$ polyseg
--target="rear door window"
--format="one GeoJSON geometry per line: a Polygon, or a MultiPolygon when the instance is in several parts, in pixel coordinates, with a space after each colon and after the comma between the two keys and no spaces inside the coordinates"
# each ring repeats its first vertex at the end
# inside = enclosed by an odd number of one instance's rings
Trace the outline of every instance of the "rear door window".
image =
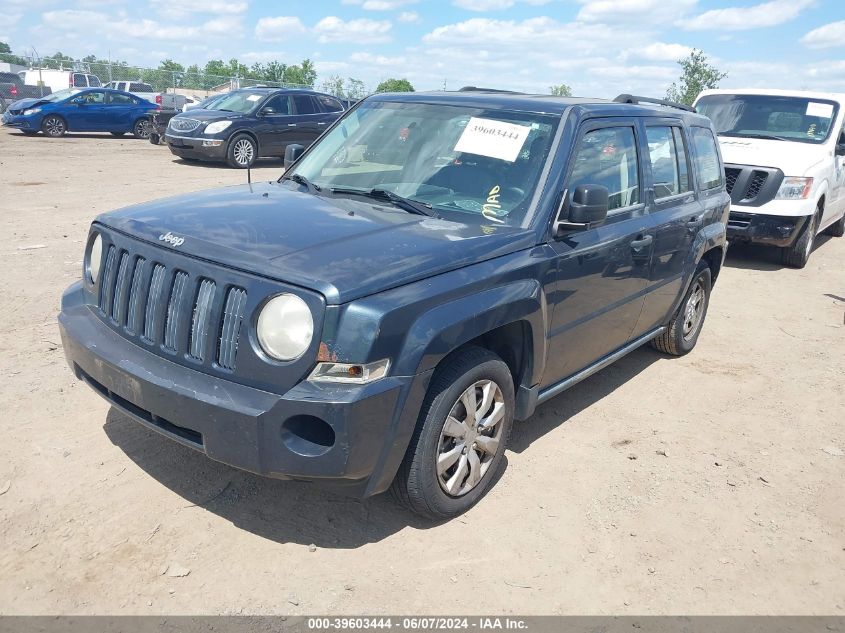
{"type": "Polygon", "coordinates": [[[689,175],[687,165],[687,158],[680,127],[670,126],[648,126],[646,132],[652,170],[655,201],[684,193],[690,190],[689,175]]]}
{"type": "Polygon", "coordinates": [[[696,126],[690,128],[692,141],[695,152],[695,170],[702,190],[717,188],[723,184],[723,170],[720,162],[715,139],[710,129],[696,126]]]}
{"type": "Polygon", "coordinates": [[[88,86],[86,77],[84,74],[74,73],[73,76],[73,86],[79,88],[83,88],[88,86]]]}
{"type": "Polygon", "coordinates": [[[107,93],[107,102],[112,104],[119,105],[131,105],[136,103],[136,100],[131,96],[126,94],[116,93],[107,93]]]}
{"type": "Polygon", "coordinates": [[[88,83],[89,86],[94,87],[101,87],[101,83],[98,77],[94,75],[87,75],[88,83]]]}
{"type": "Polygon", "coordinates": [[[294,95],[293,98],[296,113],[301,115],[306,114],[314,114],[316,111],[313,101],[309,95],[294,95]]]}
{"type": "Polygon", "coordinates": [[[318,102],[321,107],[323,112],[330,113],[343,111],[343,107],[340,101],[334,98],[326,96],[320,96],[316,98],[318,102]]]}

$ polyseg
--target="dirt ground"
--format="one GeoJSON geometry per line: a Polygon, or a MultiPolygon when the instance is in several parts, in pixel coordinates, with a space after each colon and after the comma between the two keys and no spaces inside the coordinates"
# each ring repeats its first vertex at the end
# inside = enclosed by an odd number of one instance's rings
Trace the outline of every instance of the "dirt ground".
{"type": "MultiPolygon", "coordinates": [[[[72,375],[65,362],[55,321],[62,290],[81,275],[82,248],[90,220],[100,212],[173,194],[244,182],[245,172],[180,162],[166,148],[127,138],[79,134],[59,140],[31,138],[0,129],[0,263],[0,614],[269,614],[501,614],[845,614],[845,239],[822,238],[805,270],[782,269],[772,251],[735,247],[717,284],[698,349],[677,360],[643,348],[539,408],[531,420],[516,427],[503,476],[485,500],[461,518],[437,525],[423,523],[382,497],[359,503],[306,485],[267,480],[226,467],[143,428],[115,411],[72,375]]],[[[255,180],[276,178],[282,163],[271,160],[252,173],[255,180]]]]}

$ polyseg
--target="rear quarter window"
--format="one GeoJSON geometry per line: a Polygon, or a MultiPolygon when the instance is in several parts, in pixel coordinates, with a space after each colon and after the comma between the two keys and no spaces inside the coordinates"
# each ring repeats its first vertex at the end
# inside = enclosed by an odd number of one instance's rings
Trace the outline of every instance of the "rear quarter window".
{"type": "Polygon", "coordinates": [[[707,128],[694,126],[690,128],[692,143],[695,151],[694,166],[702,190],[717,188],[723,185],[723,171],[719,156],[715,138],[711,130],[707,128]]]}
{"type": "Polygon", "coordinates": [[[335,112],[339,112],[344,110],[343,106],[340,101],[334,98],[329,97],[325,96],[321,96],[316,98],[323,111],[328,113],[335,112]]]}

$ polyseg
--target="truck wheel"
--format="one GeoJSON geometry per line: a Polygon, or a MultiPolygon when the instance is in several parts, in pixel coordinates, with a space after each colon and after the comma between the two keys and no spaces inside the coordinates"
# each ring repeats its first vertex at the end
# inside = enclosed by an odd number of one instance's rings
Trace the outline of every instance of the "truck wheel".
{"type": "Polygon", "coordinates": [[[67,131],[67,127],[64,119],[56,115],[49,115],[42,122],[42,130],[46,136],[56,138],[64,136],[67,131]]]}
{"type": "Polygon", "coordinates": [[[472,347],[447,360],[436,372],[422,407],[418,424],[391,489],[395,497],[412,511],[431,519],[449,518],[467,511],[488,491],[501,464],[512,424],[515,400],[513,378],[506,364],[496,355],[482,348],[472,347]]]}
{"type": "Polygon", "coordinates": [[[838,221],[831,225],[826,229],[825,233],[834,237],[842,237],[845,233],[845,213],[838,221]]]}
{"type": "Polygon", "coordinates": [[[227,151],[227,161],[229,165],[235,168],[245,168],[252,167],[257,157],[257,148],[252,138],[245,134],[238,134],[230,142],[227,151]]]}
{"type": "Polygon", "coordinates": [[[781,249],[781,257],[783,264],[791,267],[800,269],[805,267],[812,251],[818,222],[818,217],[822,210],[819,207],[816,214],[810,217],[806,227],[801,236],[795,242],[792,246],[781,249]]]}
{"type": "Polygon", "coordinates": [[[161,136],[158,134],[151,132],[149,135],[149,142],[152,144],[157,145],[159,144],[161,140],[161,136]]]}
{"type": "Polygon", "coordinates": [[[697,266],[693,280],[678,310],[666,330],[651,341],[652,346],[661,352],[675,356],[685,355],[695,347],[707,313],[712,285],[711,271],[706,261],[702,260],[697,266]]]}
{"type": "Polygon", "coordinates": [[[148,139],[151,132],[151,127],[150,123],[148,119],[144,118],[136,121],[133,127],[133,135],[137,138],[144,139],[148,139]]]}

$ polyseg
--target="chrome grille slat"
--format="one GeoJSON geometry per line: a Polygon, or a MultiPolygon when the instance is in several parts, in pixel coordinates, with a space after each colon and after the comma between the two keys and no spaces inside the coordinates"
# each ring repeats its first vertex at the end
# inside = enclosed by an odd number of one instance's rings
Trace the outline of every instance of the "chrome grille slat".
{"type": "Polygon", "coordinates": [[[136,261],[129,292],[129,296],[127,322],[127,327],[130,332],[135,333],[139,332],[139,306],[143,293],[142,286],[144,275],[146,268],[146,260],[142,257],[138,257],[136,261]]]}
{"type": "Polygon", "coordinates": [[[189,351],[189,355],[193,358],[200,361],[204,361],[204,351],[207,338],[208,328],[208,322],[211,315],[211,310],[216,288],[216,284],[212,281],[207,279],[203,279],[200,284],[196,302],[193,312],[191,328],[189,351]]]}
{"type": "Polygon", "coordinates": [[[144,338],[151,342],[155,342],[155,317],[163,286],[165,271],[165,267],[160,264],[156,264],[152,273],[145,312],[143,334],[144,338]]]}
{"type": "Polygon", "coordinates": [[[100,284],[99,307],[105,314],[108,308],[110,309],[113,298],[114,282],[112,271],[115,263],[116,253],[116,249],[113,245],[108,248],[105,264],[100,273],[100,284]]]}
{"type": "Polygon", "coordinates": [[[235,366],[235,361],[238,345],[238,339],[243,318],[243,314],[247,296],[246,291],[240,288],[233,287],[229,289],[225,305],[221,327],[218,348],[218,364],[223,368],[232,370],[235,366]]]}
{"type": "Polygon", "coordinates": [[[179,271],[174,277],[172,288],[168,304],[166,317],[163,343],[165,348],[175,351],[177,348],[177,338],[180,315],[184,294],[186,290],[189,277],[187,273],[179,271]]]}
{"type": "Polygon", "coordinates": [[[128,288],[128,271],[131,259],[129,254],[124,250],[120,256],[116,277],[114,294],[111,309],[111,316],[118,324],[123,325],[125,322],[125,313],[126,299],[128,288]]]}
{"type": "Polygon", "coordinates": [[[189,132],[194,130],[199,126],[201,122],[195,119],[180,117],[175,117],[170,120],[168,126],[172,131],[189,132]]]}

